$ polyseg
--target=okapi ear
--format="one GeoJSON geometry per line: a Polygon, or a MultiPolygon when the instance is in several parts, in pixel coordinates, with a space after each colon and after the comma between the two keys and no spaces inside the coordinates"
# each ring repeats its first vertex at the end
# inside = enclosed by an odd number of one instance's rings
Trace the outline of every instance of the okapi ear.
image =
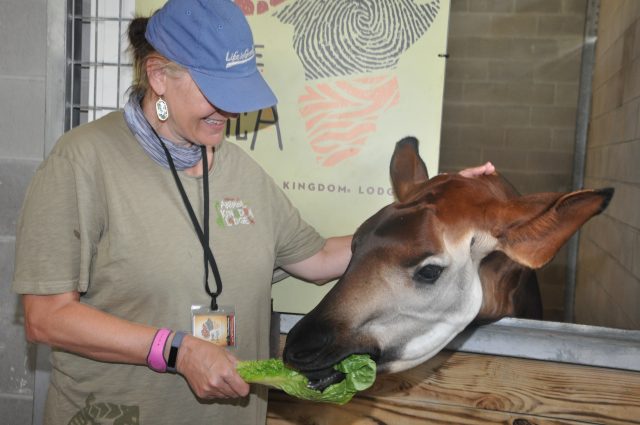
{"type": "Polygon", "coordinates": [[[419,186],[428,180],[428,174],[427,169],[418,152],[418,140],[414,137],[406,137],[397,143],[390,164],[390,174],[394,192],[396,197],[399,202],[405,202],[409,200],[419,186]]]}
{"type": "Polygon", "coordinates": [[[502,251],[515,261],[530,268],[540,268],[550,261],[565,242],[590,218],[600,213],[606,208],[614,193],[613,187],[599,190],[582,190],[566,194],[560,193],[544,193],[524,196],[511,200],[499,207],[494,212],[498,227],[492,232],[498,241],[497,249],[502,251]]]}

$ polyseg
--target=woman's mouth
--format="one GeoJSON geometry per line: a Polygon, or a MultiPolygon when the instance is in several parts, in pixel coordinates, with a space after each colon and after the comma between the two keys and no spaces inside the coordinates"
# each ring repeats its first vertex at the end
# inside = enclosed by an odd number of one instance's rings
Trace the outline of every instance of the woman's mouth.
{"type": "Polygon", "coordinates": [[[208,118],[204,119],[204,121],[207,125],[216,126],[221,126],[225,124],[226,123],[226,119],[219,119],[208,118]]]}

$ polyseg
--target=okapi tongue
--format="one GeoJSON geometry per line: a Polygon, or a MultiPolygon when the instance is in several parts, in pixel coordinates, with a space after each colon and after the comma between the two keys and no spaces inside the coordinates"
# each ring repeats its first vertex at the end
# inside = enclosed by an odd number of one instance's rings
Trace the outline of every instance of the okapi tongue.
{"type": "Polygon", "coordinates": [[[342,381],[345,377],[345,374],[339,371],[332,369],[328,369],[319,371],[314,371],[302,372],[307,377],[309,381],[307,385],[308,388],[321,392],[329,386],[342,381]]]}

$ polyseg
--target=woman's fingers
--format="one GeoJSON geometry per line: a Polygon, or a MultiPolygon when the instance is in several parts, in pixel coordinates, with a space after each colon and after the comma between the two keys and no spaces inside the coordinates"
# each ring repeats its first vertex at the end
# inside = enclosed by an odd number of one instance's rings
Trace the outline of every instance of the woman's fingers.
{"type": "Polygon", "coordinates": [[[495,172],[495,166],[490,162],[486,162],[485,164],[475,167],[465,169],[460,171],[459,174],[465,177],[476,177],[482,175],[486,175],[491,174],[495,172]]]}
{"type": "Polygon", "coordinates": [[[236,372],[237,359],[225,349],[194,337],[186,337],[182,344],[178,356],[178,370],[185,378],[194,392],[198,397],[206,399],[215,398],[233,398],[246,396],[249,392],[250,387],[236,372]]]}

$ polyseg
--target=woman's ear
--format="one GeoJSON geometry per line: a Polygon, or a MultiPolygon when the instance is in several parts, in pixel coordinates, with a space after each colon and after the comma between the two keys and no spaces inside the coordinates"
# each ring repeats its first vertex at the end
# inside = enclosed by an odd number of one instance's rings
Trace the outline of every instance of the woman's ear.
{"type": "Polygon", "coordinates": [[[161,96],[164,94],[166,87],[166,80],[167,76],[165,70],[166,62],[159,58],[151,57],[146,61],[145,68],[150,87],[154,91],[156,95],[161,96]]]}

